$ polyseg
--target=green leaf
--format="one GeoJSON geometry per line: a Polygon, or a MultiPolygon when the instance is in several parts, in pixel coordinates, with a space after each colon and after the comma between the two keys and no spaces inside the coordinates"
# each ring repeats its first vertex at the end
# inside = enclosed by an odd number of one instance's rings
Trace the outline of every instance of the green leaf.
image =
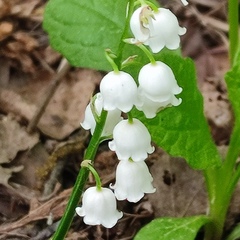
{"type": "Polygon", "coordinates": [[[144,227],[139,231],[134,239],[135,240],[190,240],[194,240],[200,228],[210,220],[205,216],[192,216],[194,217],[178,218],[161,218],[153,220],[153,221],[144,227]]]}
{"type": "Polygon", "coordinates": [[[126,18],[126,8],[128,0],[57,0],[50,0],[45,9],[43,27],[48,32],[50,39],[50,44],[67,58],[72,65],[84,67],[93,68],[100,70],[110,70],[110,66],[104,55],[104,50],[109,47],[113,52],[117,51],[118,45],[119,45],[125,24],[126,18]]]}
{"type": "Polygon", "coordinates": [[[238,224],[233,230],[230,234],[226,239],[227,240],[236,240],[240,239],[240,224],[238,224]]]}
{"type": "Polygon", "coordinates": [[[238,124],[240,127],[240,101],[238,100],[240,95],[240,51],[239,51],[236,58],[235,64],[231,70],[225,75],[225,79],[227,84],[228,92],[228,97],[232,105],[233,111],[234,109],[235,120],[235,124],[238,124]]]}
{"type": "Polygon", "coordinates": [[[183,89],[182,93],[178,96],[184,101],[178,106],[164,109],[158,113],[157,117],[150,119],[146,119],[141,112],[134,111],[133,115],[141,120],[148,128],[151,134],[153,141],[171,155],[185,158],[191,167],[197,169],[205,169],[212,166],[220,164],[220,156],[210,134],[209,127],[203,112],[203,98],[197,87],[195,68],[193,62],[189,59],[184,59],[176,55],[174,57],[170,55],[162,55],[157,59],[160,59],[171,67],[179,84],[183,89]]]}
{"type": "MultiPolygon", "coordinates": [[[[140,52],[139,59],[146,59],[145,55],[139,51],[137,47],[132,45],[126,44],[122,42],[123,33],[126,21],[126,11],[128,0],[61,0],[50,0],[45,8],[43,25],[44,29],[48,32],[51,46],[56,50],[63,54],[73,66],[77,66],[97,69],[100,70],[111,71],[111,66],[107,61],[104,54],[105,49],[111,49],[112,51],[121,55],[120,51],[123,47],[123,59],[140,52]],[[122,43],[122,44],[119,50],[119,43],[122,43]]],[[[158,5],[158,1],[150,0],[156,5],[158,5]]],[[[132,35],[129,31],[128,37],[132,37],[132,35]]]]}

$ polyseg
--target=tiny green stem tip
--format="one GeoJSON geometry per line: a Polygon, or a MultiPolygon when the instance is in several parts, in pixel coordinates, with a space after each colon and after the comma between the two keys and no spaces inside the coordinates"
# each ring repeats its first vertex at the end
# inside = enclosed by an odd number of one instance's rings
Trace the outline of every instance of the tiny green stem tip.
{"type": "Polygon", "coordinates": [[[152,64],[155,64],[156,62],[156,61],[151,52],[142,44],[136,44],[146,55],[149,59],[152,64]]]}
{"type": "MultiPolygon", "coordinates": [[[[97,190],[101,190],[102,186],[99,174],[97,172],[93,166],[92,167],[91,163],[88,163],[87,168],[88,166],[89,171],[90,170],[94,177],[95,178],[97,190]]],[[[85,160],[88,161],[90,160],[85,160]]]]}
{"type": "Polygon", "coordinates": [[[117,57],[112,53],[110,49],[106,49],[105,52],[105,54],[106,58],[112,67],[115,73],[118,73],[119,71],[118,67],[114,60],[112,59],[117,57]]]}
{"type": "Polygon", "coordinates": [[[127,113],[128,117],[128,123],[132,124],[133,122],[133,117],[131,113],[132,112],[129,112],[127,113]]]}

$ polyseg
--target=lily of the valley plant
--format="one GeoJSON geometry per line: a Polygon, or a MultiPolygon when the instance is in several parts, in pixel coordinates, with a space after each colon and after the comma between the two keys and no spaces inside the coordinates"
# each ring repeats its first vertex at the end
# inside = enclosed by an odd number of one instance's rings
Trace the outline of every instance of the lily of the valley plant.
{"type": "MultiPolygon", "coordinates": [[[[101,110],[109,111],[102,134],[102,137],[107,139],[112,136],[113,140],[109,142],[109,148],[116,152],[119,162],[116,172],[116,181],[115,185],[111,185],[115,195],[118,200],[127,200],[131,202],[137,202],[143,197],[145,193],[152,193],[156,191],[152,184],[153,179],[149,171],[145,162],[149,154],[153,153],[154,148],[151,144],[151,136],[146,127],[140,120],[133,118],[130,112],[134,106],[143,111],[147,118],[154,118],[158,112],[166,107],[173,106],[178,106],[182,100],[175,97],[183,90],[178,85],[174,75],[170,67],[162,62],[156,61],[149,50],[141,44],[148,45],[154,54],[162,50],[164,46],[170,49],[175,49],[179,48],[180,40],[179,36],[187,31],[183,28],[179,27],[176,16],[168,9],[160,8],[155,11],[144,2],[141,6],[134,11],[131,17],[130,26],[134,37],[131,42],[141,46],[141,48],[149,57],[150,62],[142,67],[138,76],[138,85],[131,75],[119,69],[113,59],[110,59],[110,53],[107,57],[114,70],[104,76],[100,84],[100,91],[87,107],[84,122],[80,125],[87,130],[90,129],[93,135],[101,110]],[[120,120],[119,111],[128,114],[128,118],[120,120]],[[108,132],[105,128],[111,129],[113,132],[108,132]],[[171,24],[166,27],[167,22],[171,24]]],[[[110,207],[113,216],[117,214],[111,209],[117,205],[112,199],[112,195],[107,196],[107,189],[97,191],[95,187],[87,190],[83,195],[82,208],[77,207],[76,211],[80,216],[84,216],[84,223],[91,225],[96,225],[102,223],[112,220],[111,227],[116,223],[116,217],[110,217],[109,214],[99,214],[107,212],[110,207]],[[95,213],[95,221],[93,221],[95,213]]]]}
{"type": "MultiPolygon", "coordinates": [[[[100,83],[99,92],[90,99],[85,111],[85,116],[81,123],[81,127],[91,132],[92,137],[84,155],[84,159],[65,213],[53,238],[58,240],[64,238],[71,224],[73,218],[77,213],[87,225],[100,225],[111,229],[124,214],[121,209],[117,209],[117,201],[127,201],[135,203],[141,200],[145,194],[154,194],[156,185],[146,163],[148,156],[154,152],[153,142],[167,151],[171,155],[183,157],[192,168],[202,170],[205,178],[209,201],[209,208],[204,215],[181,218],[168,217],[157,219],[145,227],[137,234],[136,239],[152,239],[175,240],[179,239],[194,240],[200,228],[204,226],[204,240],[220,240],[222,236],[224,223],[231,197],[240,176],[240,171],[236,161],[240,151],[240,106],[237,100],[240,94],[240,80],[234,80],[240,78],[240,57],[235,54],[238,41],[238,0],[229,0],[230,52],[233,69],[227,74],[226,78],[229,91],[229,97],[232,102],[236,120],[226,157],[221,157],[211,137],[203,111],[203,104],[201,95],[196,86],[194,66],[191,60],[182,58],[179,51],[181,38],[186,32],[186,28],[179,23],[177,18],[171,10],[157,6],[156,1],[140,0],[67,0],[50,0],[45,10],[44,27],[48,31],[52,46],[66,56],[73,65],[107,71],[100,83]],[[115,181],[108,186],[102,186],[101,180],[94,166],[94,160],[99,144],[106,140],[110,150],[115,152],[118,159],[118,163],[115,176],[115,181]],[[97,185],[85,188],[90,172],[94,177],[97,185]]],[[[182,0],[184,6],[188,6],[188,1],[182,0]]],[[[228,240],[235,240],[230,235],[228,240]]]]}

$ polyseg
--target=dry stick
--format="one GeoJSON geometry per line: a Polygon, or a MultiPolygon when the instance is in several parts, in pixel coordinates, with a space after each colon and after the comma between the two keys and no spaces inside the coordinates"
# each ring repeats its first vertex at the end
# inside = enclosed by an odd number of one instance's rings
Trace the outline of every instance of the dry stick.
{"type": "Polygon", "coordinates": [[[29,133],[33,132],[34,129],[38,123],[44,112],[49,102],[54,94],[60,83],[65,74],[67,73],[71,66],[70,66],[68,62],[64,57],[61,61],[59,66],[57,70],[57,74],[56,74],[51,82],[49,87],[44,99],[43,100],[40,104],[29,124],[27,128],[27,132],[29,133]]]}

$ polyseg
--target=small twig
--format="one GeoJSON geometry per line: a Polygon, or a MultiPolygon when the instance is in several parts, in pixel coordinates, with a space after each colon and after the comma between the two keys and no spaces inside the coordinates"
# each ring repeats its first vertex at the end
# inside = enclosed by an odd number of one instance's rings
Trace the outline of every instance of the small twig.
{"type": "Polygon", "coordinates": [[[33,51],[33,54],[35,57],[40,63],[43,67],[45,69],[49,72],[49,73],[54,74],[55,72],[44,59],[40,56],[39,52],[35,51],[33,51]]]}
{"type": "Polygon", "coordinates": [[[56,74],[51,82],[45,97],[39,106],[33,117],[29,123],[28,127],[27,128],[27,132],[30,133],[32,132],[38,123],[44,112],[49,102],[54,94],[60,83],[63,77],[68,71],[70,69],[70,65],[65,58],[63,58],[57,70],[57,74],[56,74]]]}
{"type": "Polygon", "coordinates": [[[0,236],[0,239],[6,239],[8,237],[18,237],[22,239],[22,238],[29,239],[30,239],[30,237],[26,235],[22,234],[14,233],[5,232],[7,233],[1,233],[4,234],[0,236]]]}

